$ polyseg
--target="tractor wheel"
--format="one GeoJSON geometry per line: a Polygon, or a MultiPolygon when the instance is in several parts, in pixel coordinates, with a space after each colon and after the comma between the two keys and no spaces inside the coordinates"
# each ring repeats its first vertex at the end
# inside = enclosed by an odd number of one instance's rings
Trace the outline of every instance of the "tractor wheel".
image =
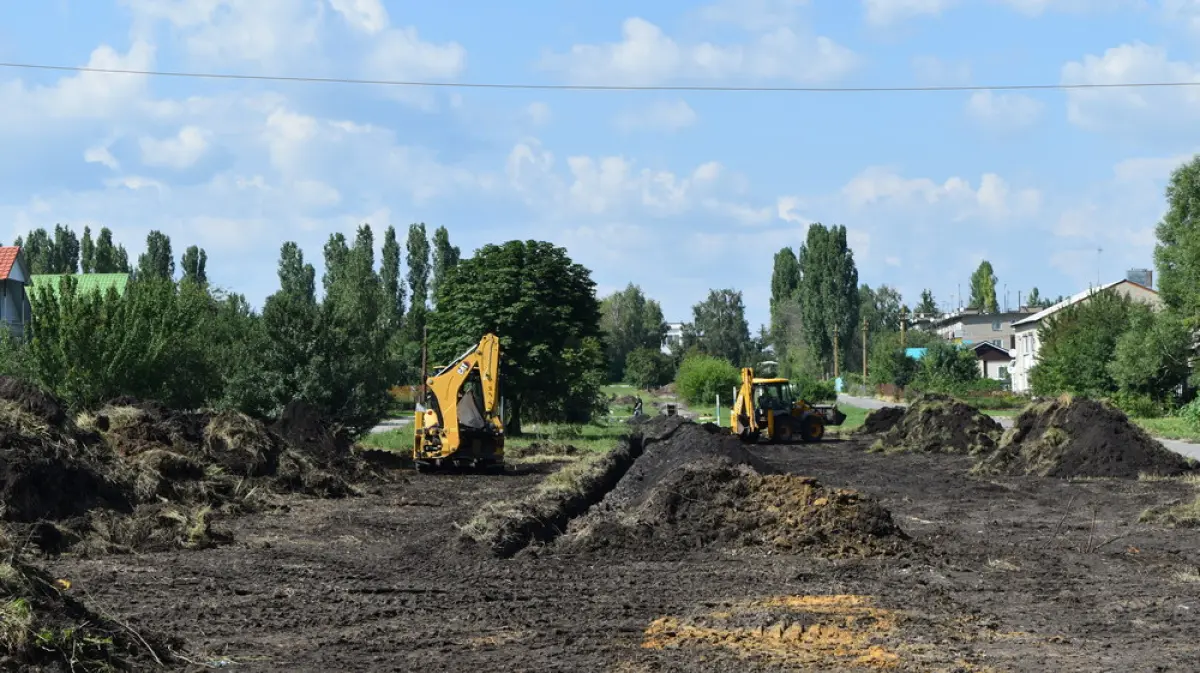
{"type": "Polygon", "coordinates": [[[809,443],[819,441],[823,438],[825,429],[823,419],[819,416],[814,414],[804,419],[801,428],[801,435],[804,442],[809,443]]]}
{"type": "Polygon", "coordinates": [[[777,420],[775,438],[776,443],[788,444],[794,442],[794,436],[793,425],[790,419],[781,419],[777,420]]]}

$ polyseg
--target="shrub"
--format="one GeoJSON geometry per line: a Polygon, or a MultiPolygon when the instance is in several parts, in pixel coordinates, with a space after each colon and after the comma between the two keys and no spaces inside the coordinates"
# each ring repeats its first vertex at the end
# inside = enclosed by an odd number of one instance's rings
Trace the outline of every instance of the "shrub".
{"type": "Polygon", "coordinates": [[[800,398],[810,403],[819,403],[823,402],[836,401],[837,395],[834,381],[823,381],[812,379],[800,379],[793,382],[794,389],[800,398]]]}
{"type": "Polygon", "coordinates": [[[668,384],[674,375],[674,362],[670,357],[659,350],[648,348],[641,348],[633,351],[626,357],[624,377],[625,382],[643,389],[655,388],[668,384]]]}
{"type": "Polygon", "coordinates": [[[1112,403],[1131,417],[1146,418],[1157,418],[1163,416],[1166,410],[1164,404],[1155,400],[1148,395],[1129,392],[1119,392],[1112,397],[1112,403]]]}
{"type": "Polygon", "coordinates": [[[1179,409],[1176,413],[1178,417],[1183,418],[1192,428],[1200,429],[1200,396],[1190,402],[1179,409]]]}
{"type": "Polygon", "coordinates": [[[738,385],[740,376],[738,369],[726,360],[706,355],[693,355],[684,359],[679,369],[676,379],[677,390],[686,402],[693,405],[706,405],[715,403],[717,394],[727,395],[738,385]]]}

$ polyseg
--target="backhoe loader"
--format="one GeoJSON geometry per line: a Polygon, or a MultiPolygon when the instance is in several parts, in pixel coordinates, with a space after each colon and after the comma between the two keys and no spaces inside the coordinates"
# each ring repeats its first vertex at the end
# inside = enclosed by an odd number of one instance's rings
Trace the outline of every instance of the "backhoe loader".
{"type": "Polygon", "coordinates": [[[820,441],[824,436],[826,426],[839,426],[845,419],[845,415],[834,405],[812,405],[797,395],[789,380],[785,378],[755,378],[753,368],[742,368],[741,373],[742,382],[730,413],[730,426],[735,434],[746,443],[754,443],[765,437],[770,443],[792,443],[797,438],[806,443],[820,441]]]}
{"type": "Polygon", "coordinates": [[[414,428],[413,460],[419,470],[434,467],[468,467],[503,471],[504,431],[499,393],[499,370],[500,342],[497,336],[489,333],[455,360],[426,379],[425,392],[416,412],[414,428]]]}

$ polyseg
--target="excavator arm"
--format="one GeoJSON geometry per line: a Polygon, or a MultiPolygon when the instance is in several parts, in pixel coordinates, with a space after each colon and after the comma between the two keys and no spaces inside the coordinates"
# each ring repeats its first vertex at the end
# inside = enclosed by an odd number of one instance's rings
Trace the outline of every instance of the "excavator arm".
{"type": "MultiPolygon", "coordinates": [[[[503,423],[500,412],[499,380],[500,354],[499,338],[493,334],[486,334],[477,345],[473,346],[449,364],[427,379],[428,399],[431,408],[417,412],[415,438],[415,459],[444,459],[458,453],[463,444],[463,433],[491,435],[500,438],[503,434],[503,423]],[[464,385],[478,372],[478,390],[463,391],[464,385]]],[[[501,439],[497,448],[503,448],[501,439]]]]}
{"type": "Polygon", "coordinates": [[[732,419],[731,426],[736,434],[742,437],[747,438],[758,433],[760,429],[756,417],[753,389],[754,372],[752,368],[742,368],[741,373],[741,384],[731,413],[732,419]]]}

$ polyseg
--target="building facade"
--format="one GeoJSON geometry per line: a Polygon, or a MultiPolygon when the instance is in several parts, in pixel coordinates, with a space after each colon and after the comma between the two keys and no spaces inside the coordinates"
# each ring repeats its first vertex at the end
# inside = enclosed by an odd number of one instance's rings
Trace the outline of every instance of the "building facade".
{"type": "Polygon", "coordinates": [[[1031,314],[1030,310],[997,313],[984,313],[971,309],[966,309],[947,314],[932,323],[929,329],[948,341],[970,347],[984,342],[1010,351],[1014,346],[1014,322],[1027,318],[1031,314]]]}
{"type": "Polygon", "coordinates": [[[1018,393],[1029,393],[1031,389],[1030,374],[1037,361],[1037,356],[1041,346],[1039,331],[1045,320],[1066,307],[1086,301],[1097,292],[1112,291],[1149,304],[1156,309],[1161,307],[1162,302],[1155,290],[1127,279],[1123,279],[1088,289],[1052,306],[1015,323],[1015,356],[1012,371],[1012,390],[1018,393]]]}
{"type": "Polygon", "coordinates": [[[25,258],[20,248],[15,246],[0,246],[0,329],[6,329],[14,337],[23,338],[25,330],[31,319],[31,309],[26,287],[30,278],[25,258]]]}
{"type": "Polygon", "coordinates": [[[668,330],[661,349],[664,354],[670,354],[673,346],[682,342],[683,330],[683,323],[667,323],[668,330]]]}

